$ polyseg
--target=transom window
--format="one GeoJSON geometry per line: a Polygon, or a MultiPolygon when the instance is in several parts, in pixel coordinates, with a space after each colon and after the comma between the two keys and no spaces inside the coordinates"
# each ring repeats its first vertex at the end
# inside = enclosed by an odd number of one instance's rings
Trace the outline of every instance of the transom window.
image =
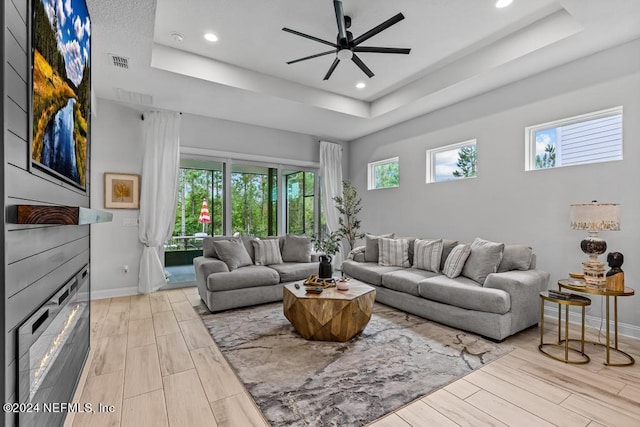
{"type": "Polygon", "coordinates": [[[470,140],[437,148],[426,151],[426,182],[431,183],[470,178],[475,178],[477,173],[476,139],[470,140]]]}
{"type": "Polygon", "coordinates": [[[368,166],[368,190],[378,189],[399,187],[399,157],[395,157],[393,158],[387,159],[369,163],[368,166]]]}
{"type": "Polygon", "coordinates": [[[526,163],[525,167],[527,171],[574,165],[611,161],[622,160],[622,140],[623,107],[617,107],[532,126],[526,128],[526,163]]]}

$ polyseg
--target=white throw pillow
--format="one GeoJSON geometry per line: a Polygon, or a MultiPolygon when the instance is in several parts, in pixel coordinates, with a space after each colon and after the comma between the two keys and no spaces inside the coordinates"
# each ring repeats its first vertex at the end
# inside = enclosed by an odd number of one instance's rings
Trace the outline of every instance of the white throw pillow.
{"type": "Polygon", "coordinates": [[[414,243],[414,267],[418,269],[427,270],[436,273],[440,273],[440,266],[443,249],[443,243],[442,239],[434,240],[430,240],[416,239],[414,243]]]}
{"type": "Polygon", "coordinates": [[[408,252],[409,246],[409,239],[402,239],[378,238],[379,254],[378,264],[381,266],[387,266],[410,267],[409,256],[408,252]]]}
{"type": "Polygon", "coordinates": [[[255,264],[265,266],[265,265],[282,264],[283,262],[280,251],[279,242],[277,239],[266,239],[264,240],[256,239],[252,241],[255,253],[255,264]]]}
{"type": "Polygon", "coordinates": [[[451,252],[448,256],[444,265],[443,274],[450,278],[454,278],[458,277],[461,273],[465,263],[471,252],[470,245],[466,244],[458,244],[451,252]]]}

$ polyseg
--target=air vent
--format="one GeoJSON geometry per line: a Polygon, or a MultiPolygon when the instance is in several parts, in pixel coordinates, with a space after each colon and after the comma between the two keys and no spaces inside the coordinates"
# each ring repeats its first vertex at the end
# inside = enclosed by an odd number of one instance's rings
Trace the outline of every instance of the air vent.
{"type": "Polygon", "coordinates": [[[109,56],[114,67],[124,69],[128,69],[129,67],[129,58],[113,54],[109,54],[109,56]]]}
{"type": "Polygon", "coordinates": [[[121,88],[116,88],[114,89],[117,100],[127,103],[139,105],[147,105],[151,106],[153,102],[153,98],[152,95],[134,92],[129,91],[121,88]]]}

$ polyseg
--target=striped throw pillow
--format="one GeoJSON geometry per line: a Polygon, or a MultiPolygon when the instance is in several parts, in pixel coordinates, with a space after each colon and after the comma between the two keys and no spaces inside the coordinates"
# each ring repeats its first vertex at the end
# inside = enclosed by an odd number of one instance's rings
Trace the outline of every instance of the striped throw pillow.
{"type": "Polygon", "coordinates": [[[427,270],[436,273],[440,273],[440,266],[443,249],[443,243],[442,239],[434,240],[430,240],[416,239],[414,243],[414,267],[418,269],[427,270]]]}
{"type": "Polygon", "coordinates": [[[452,278],[458,277],[461,273],[465,263],[471,252],[470,245],[466,244],[459,244],[453,248],[446,260],[444,267],[443,272],[447,277],[452,278]]]}
{"type": "Polygon", "coordinates": [[[387,266],[410,267],[409,256],[408,252],[409,246],[409,239],[402,239],[378,238],[379,254],[378,264],[381,266],[387,266]]]}
{"type": "Polygon", "coordinates": [[[256,239],[252,241],[255,253],[255,264],[265,266],[265,265],[282,264],[283,262],[280,251],[279,242],[277,239],[266,239],[264,240],[256,239]]]}

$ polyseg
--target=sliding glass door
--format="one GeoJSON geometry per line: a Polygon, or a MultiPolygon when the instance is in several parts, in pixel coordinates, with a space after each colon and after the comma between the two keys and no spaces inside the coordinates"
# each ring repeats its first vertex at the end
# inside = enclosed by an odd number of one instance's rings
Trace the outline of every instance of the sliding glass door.
{"type": "Polygon", "coordinates": [[[233,164],[231,170],[231,234],[260,237],[278,235],[277,220],[277,203],[278,199],[277,168],[239,164],[233,164]]]}
{"type": "Polygon", "coordinates": [[[315,173],[310,171],[291,171],[285,170],[283,174],[285,182],[286,192],[286,229],[287,233],[313,235],[315,230],[316,216],[315,173]]]}

